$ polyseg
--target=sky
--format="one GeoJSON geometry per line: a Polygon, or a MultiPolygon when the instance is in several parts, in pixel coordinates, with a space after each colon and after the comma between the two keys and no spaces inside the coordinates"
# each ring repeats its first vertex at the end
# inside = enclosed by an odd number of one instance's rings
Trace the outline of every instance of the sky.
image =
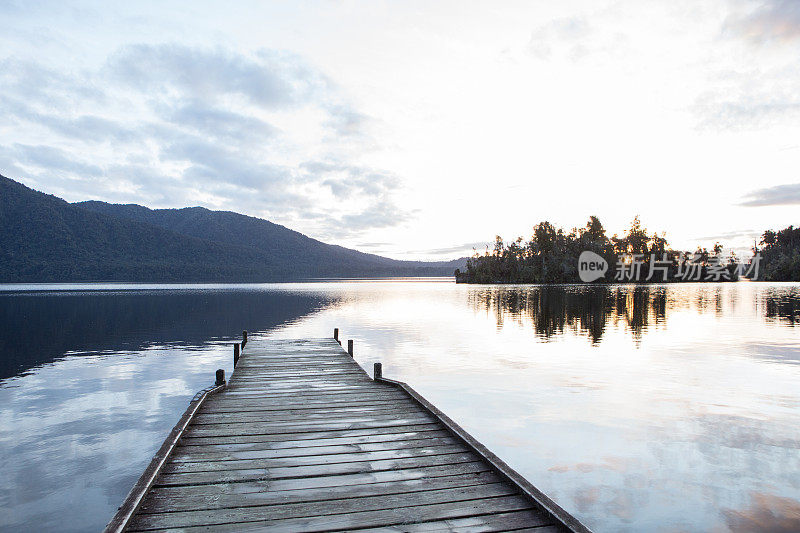
{"type": "Polygon", "coordinates": [[[726,1],[404,2],[49,2],[0,0],[0,174],[72,202],[90,199],[160,208],[199,206],[265,218],[324,241],[400,259],[444,260],[482,251],[495,235],[530,238],[534,224],[546,219],[567,230],[584,225],[591,214],[599,217],[610,234],[623,233],[637,214],[649,231],[665,232],[672,247],[689,250],[719,241],[728,248],[746,250],[764,230],[800,224],[800,0],[726,1]]]}

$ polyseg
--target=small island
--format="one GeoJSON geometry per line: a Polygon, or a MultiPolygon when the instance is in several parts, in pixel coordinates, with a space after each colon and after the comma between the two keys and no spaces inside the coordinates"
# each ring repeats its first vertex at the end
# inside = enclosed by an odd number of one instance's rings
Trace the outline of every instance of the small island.
{"type": "Polygon", "coordinates": [[[586,282],[579,275],[583,254],[589,252],[609,269],[594,282],[736,281],[742,277],[756,281],[800,281],[800,228],[788,227],[778,231],[767,230],[763,234],[760,242],[753,246],[751,258],[738,258],[734,252],[723,253],[723,247],[718,241],[710,249],[703,247],[693,251],[670,249],[665,233],[648,232],[636,215],[625,235],[608,237],[600,219],[591,215],[584,228],[574,228],[568,232],[546,221],[534,225],[532,238],[525,242],[521,236],[507,244],[497,235],[493,248],[482,254],[476,252],[467,262],[465,271],[455,270],[456,283],[491,284],[536,283],[541,284],[586,282]]]}

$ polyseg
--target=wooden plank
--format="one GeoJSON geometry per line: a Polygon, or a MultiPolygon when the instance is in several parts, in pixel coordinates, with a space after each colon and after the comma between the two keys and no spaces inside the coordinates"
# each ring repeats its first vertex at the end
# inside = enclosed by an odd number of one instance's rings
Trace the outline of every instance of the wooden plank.
{"type": "Polygon", "coordinates": [[[338,392],[334,394],[316,391],[306,391],[297,393],[273,393],[269,394],[262,392],[241,393],[235,396],[232,395],[220,400],[220,403],[251,402],[256,401],[278,405],[282,403],[296,403],[351,401],[392,400],[402,401],[403,398],[394,394],[372,391],[338,392]]]}
{"type": "Polygon", "coordinates": [[[283,457],[248,459],[232,459],[213,461],[171,461],[165,465],[162,471],[168,473],[208,472],[263,468],[270,469],[284,467],[338,464],[408,458],[424,457],[462,453],[469,453],[468,449],[459,443],[447,445],[366,452],[283,457]]]}
{"type": "Polygon", "coordinates": [[[423,424],[391,426],[374,428],[315,431],[309,432],[293,432],[262,434],[240,435],[192,436],[190,427],[180,439],[180,445],[194,445],[252,443],[312,440],[316,441],[325,439],[333,441],[334,440],[356,442],[363,442],[362,438],[369,440],[373,438],[387,438],[396,434],[405,435],[415,434],[427,431],[441,431],[441,426],[434,423],[423,424]]]}
{"type": "Polygon", "coordinates": [[[299,377],[291,377],[279,381],[261,380],[255,380],[251,382],[232,380],[226,389],[226,395],[234,395],[240,391],[248,390],[256,392],[261,392],[322,391],[344,391],[377,390],[367,379],[326,379],[299,377]]]}
{"type": "Polygon", "coordinates": [[[327,390],[339,390],[343,391],[352,390],[376,390],[368,380],[364,379],[333,378],[325,379],[297,376],[274,381],[265,379],[248,382],[246,379],[230,381],[226,391],[226,395],[232,395],[237,392],[243,390],[262,391],[266,392],[273,391],[299,391],[308,390],[312,391],[327,390]]]}
{"type": "Polygon", "coordinates": [[[426,417],[430,414],[413,405],[401,408],[391,408],[393,409],[347,411],[331,410],[301,414],[265,412],[266,411],[245,412],[205,413],[196,415],[193,421],[193,426],[217,424],[246,423],[278,423],[295,421],[299,419],[308,424],[326,421],[371,420],[387,420],[391,419],[417,417],[421,416],[426,417]]]}
{"type": "Polygon", "coordinates": [[[276,449],[270,448],[239,450],[232,450],[228,447],[222,446],[213,446],[176,447],[170,457],[171,461],[178,462],[183,461],[187,462],[252,459],[302,456],[307,455],[320,455],[380,451],[446,445],[451,445],[459,441],[448,436],[435,438],[356,444],[349,443],[336,445],[283,448],[276,449]]]}
{"type": "Polygon", "coordinates": [[[284,361],[290,364],[297,364],[298,361],[327,361],[343,363],[349,361],[340,353],[335,353],[329,350],[314,350],[303,349],[299,350],[288,350],[283,353],[277,353],[263,352],[255,353],[248,351],[248,356],[247,363],[251,364],[254,362],[271,361],[280,362],[284,361]]]}
{"type": "Polygon", "coordinates": [[[368,411],[389,408],[406,408],[407,404],[400,403],[396,400],[382,400],[378,401],[369,401],[355,402],[349,401],[336,402],[332,401],[316,402],[295,402],[282,404],[266,403],[258,401],[253,401],[237,403],[215,404],[213,409],[201,409],[198,414],[204,414],[208,412],[218,413],[235,412],[290,412],[298,416],[302,416],[317,411],[337,410],[368,411]]]}
{"type": "Polygon", "coordinates": [[[489,532],[512,531],[516,533],[525,532],[548,533],[563,533],[563,529],[553,525],[530,526],[543,521],[540,513],[530,510],[525,510],[477,516],[473,517],[431,521],[412,524],[405,524],[401,526],[390,526],[361,529],[358,533],[394,533],[398,532],[411,533],[420,533],[448,531],[449,532],[456,531],[460,533],[469,532],[489,532]]]}
{"type": "Polygon", "coordinates": [[[298,416],[329,411],[376,411],[390,409],[398,410],[408,408],[418,408],[418,406],[410,405],[393,400],[367,401],[349,401],[345,400],[341,402],[331,401],[307,402],[289,402],[281,404],[275,404],[271,402],[264,403],[255,401],[250,401],[237,406],[235,403],[215,405],[213,409],[205,409],[197,414],[216,414],[249,412],[250,413],[264,413],[264,416],[271,416],[290,411],[298,416]]]}
{"type": "Polygon", "coordinates": [[[246,361],[242,361],[246,368],[253,368],[255,369],[273,367],[277,368],[286,367],[293,367],[309,369],[318,368],[325,368],[328,366],[337,366],[351,368],[361,368],[360,365],[351,359],[346,359],[347,356],[314,354],[305,356],[297,355],[287,357],[267,356],[255,356],[249,354],[246,361]]]}
{"type": "Polygon", "coordinates": [[[360,434],[353,436],[340,436],[340,432],[331,435],[323,434],[318,438],[307,438],[309,434],[298,434],[280,435],[284,439],[275,439],[274,435],[234,437],[220,443],[221,437],[203,437],[195,438],[183,437],[179,442],[179,446],[192,447],[197,446],[206,448],[211,447],[221,447],[232,450],[250,450],[298,448],[352,444],[397,442],[409,440],[448,436],[451,434],[434,425],[429,425],[410,431],[382,432],[378,434],[360,434]],[[292,435],[298,437],[292,439],[292,435]]]}
{"type": "Polygon", "coordinates": [[[286,372],[282,375],[275,374],[282,372],[275,369],[275,373],[270,372],[270,377],[256,373],[248,374],[244,372],[240,375],[230,380],[229,385],[237,385],[241,382],[249,380],[263,379],[263,385],[288,383],[294,381],[327,383],[336,384],[340,382],[348,381],[357,382],[370,388],[376,389],[370,386],[370,377],[364,373],[350,372],[339,372],[327,374],[319,371],[315,373],[286,372]]]}
{"type": "MultiPolygon", "coordinates": [[[[298,375],[311,376],[320,378],[326,376],[343,374],[363,377],[368,378],[368,374],[358,365],[354,363],[349,364],[345,363],[330,363],[323,365],[315,363],[301,364],[261,364],[257,366],[243,365],[239,377],[250,375],[261,375],[274,372],[278,374],[283,374],[287,376],[298,375]]],[[[241,368],[237,365],[237,371],[241,368]]]]}
{"type": "MultiPolygon", "coordinates": [[[[307,502],[291,504],[254,506],[188,511],[175,511],[162,513],[140,514],[131,525],[132,529],[156,529],[179,528],[207,525],[234,524],[245,522],[266,521],[272,522],[280,520],[304,518],[309,516],[320,517],[345,513],[359,513],[371,511],[391,511],[409,504],[408,494],[396,495],[366,496],[359,498],[346,498],[321,502],[307,502]]],[[[416,506],[428,506],[436,504],[472,501],[476,500],[489,501],[493,498],[513,496],[517,490],[506,482],[482,485],[416,492],[413,501],[416,506]]]]}
{"type": "Polygon", "coordinates": [[[414,426],[427,423],[433,423],[433,419],[429,416],[420,415],[406,418],[389,418],[380,420],[368,419],[355,419],[345,422],[333,422],[296,424],[279,422],[274,424],[266,423],[235,423],[220,425],[209,425],[191,426],[185,435],[192,437],[211,436],[224,436],[274,434],[286,433],[290,431],[294,433],[346,430],[373,429],[392,427],[414,426]]]}
{"type": "Polygon", "coordinates": [[[243,469],[209,472],[167,473],[160,474],[156,486],[224,483],[240,481],[259,481],[306,476],[311,477],[359,473],[408,468],[418,468],[426,466],[449,465],[471,462],[477,458],[471,453],[452,453],[432,456],[345,463],[324,465],[275,467],[268,469],[262,468],[243,469]]]}
{"type": "Polygon", "coordinates": [[[359,364],[351,361],[327,360],[321,360],[316,358],[305,361],[300,360],[279,362],[278,361],[272,362],[266,360],[258,361],[253,361],[248,358],[246,362],[242,362],[237,367],[237,372],[241,367],[242,375],[251,374],[263,374],[269,372],[298,373],[308,374],[325,375],[335,372],[345,372],[364,375],[368,375],[359,364]]]}
{"type": "Polygon", "coordinates": [[[253,387],[239,386],[234,383],[226,389],[226,394],[233,397],[240,396],[256,396],[263,397],[271,395],[281,395],[288,396],[318,394],[322,393],[337,394],[355,394],[371,390],[368,384],[353,386],[339,386],[322,383],[311,383],[274,386],[265,385],[257,387],[253,387]]]}
{"type": "Polygon", "coordinates": [[[276,411],[247,408],[237,411],[226,410],[222,411],[215,409],[211,411],[201,412],[195,416],[195,423],[202,424],[222,421],[249,420],[277,421],[282,420],[296,420],[300,418],[308,420],[390,415],[407,414],[428,414],[417,406],[412,406],[392,404],[387,404],[380,406],[370,406],[339,408],[328,407],[313,409],[287,409],[276,411]]]}
{"type": "Polygon", "coordinates": [[[351,370],[338,370],[334,372],[326,372],[322,373],[318,370],[313,372],[283,371],[274,371],[266,373],[257,372],[241,372],[232,383],[237,385],[249,382],[255,383],[267,380],[272,380],[273,382],[279,378],[282,380],[300,380],[331,381],[335,380],[338,383],[353,382],[368,383],[369,377],[360,372],[356,372],[351,370]]]}
{"type": "Polygon", "coordinates": [[[338,393],[334,395],[326,392],[308,391],[301,393],[289,395],[283,394],[273,394],[269,395],[252,393],[253,398],[248,398],[243,395],[233,396],[225,396],[217,399],[214,403],[220,405],[250,402],[260,402],[278,405],[282,403],[299,403],[300,401],[311,402],[333,402],[379,400],[406,400],[407,396],[403,395],[401,391],[383,390],[369,390],[350,393],[338,393]]]}
{"type": "Polygon", "coordinates": [[[253,364],[262,362],[279,364],[280,363],[292,364],[296,365],[305,362],[311,363],[316,361],[340,363],[340,364],[355,363],[354,361],[346,359],[348,356],[323,350],[316,351],[306,350],[293,350],[288,351],[284,354],[274,353],[254,353],[246,352],[248,356],[246,364],[253,364]]]}
{"type": "Polygon", "coordinates": [[[247,359],[242,363],[251,366],[256,366],[259,364],[274,364],[299,365],[305,363],[327,363],[345,365],[357,364],[351,359],[347,359],[340,354],[331,354],[323,352],[296,353],[290,356],[283,356],[272,354],[255,354],[247,352],[247,359]]]}
{"type": "Polygon", "coordinates": [[[252,380],[269,379],[274,380],[278,378],[284,379],[290,379],[297,378],[301,379],[330,380],[334,378],[338,381],[347,379],[365,381],[371,379],[360,369],[354,369],[350,367],[338,368],[334,370],[316,369],[305,371],[299,369],[279,368],[263,368],[258,371],[249,371],[245,368],[239,374],[237,366],[237,376],[233,383],[239,383],[245,380],[252,380]]]}
{"type": "Polygon", "coordinates": [[[341,393],[346,393],[355,394],[373,390],[370,386],[368,382],[362,383],[333,383],[321,381],[294,381],[279,384],[273,383],[258,383],[254,384],[233,382],[228,385],[227,393],[231,396],[264,395],[307,393],[315,393],[328,392],[332,394],[341,393]]]}
{"type": "MultiPolygon", "coordinates": [[[[505,496],[501,497],[426,505],[401,507],[385,510],[357,512],[343,514],[315,516],[282,520],[268,520],[214,525],[215,532],[238,531],[244,532],[262,530],[267,526],[271,532],[312,532],[361,529],[367,527],[408,524],[436,520],[467,517],[496,512],[516,511],[529,509],[531,504],[525,499],[517,496],[505,496]]],[[[187,531],[203,530],[206,526],[181,528],[187,531]]]]}
{"type": "Polygon", "coordinates": [[[246,394],[271,395],[279,395],[294,392],[303,395],[319,395],[328,394],[332,391],[338,391],[338,394],[350,394],[367,393],[375,395],[384,394],[396,396],[397,391],[390,388],[378,387],[373,386],[369,381],[362,380],[356,383],[348,384],[336,384],[336,379],[320,380],[306,380],[298,383],[280,382],[273,382],[265,378],[262,383],[243,383],[239,384],[234,380],[230,380],[225,391],[225,400],[246,394]]]}
{"type": "Polygon", "coordinates": [[[325,360],[320,360],[316,358],[305,361],[300,360],[279,362],[278,361],[272,362],[266,360],[258,361],[252,361],[249,357],[246,361],[237,366],[237,373],[241,367],[242,375],[251,374],[262,374],[270,372],[295,373],[323,375],[328,375],[329,373],[344,372],[364,375],[368,375],[359,365],[351,361],[325,360]]]}
{"type": "MultiPolygon", "coordinates": [[[[326,391],[312,390],[305,390],[287,397],[286,393],[277,392],[254,391],[249,395],[257,397],[253,399],[271,400],[278,402],[285,400],[291,400],[295,397],[300,397],[312,400],[317,397],[316,401],[325,400],[337,401],[346,400],[357,400],[360,398],[377,398],[396,399],[405,401],[408,398],[399,391],[388,389],[381,389],[369,388],[365,390],[350,391],[348,392],[342,391],[332,394],[326,391]]],[[[241,394],[234,395],[226,395],[218,399],[218,403],[231,403],[239,401],[248,401],[245,394],[241,394]]]]}
{"type": "Polygon", "coordinates": [[[477,461],[469,463],[462,463],[455,465],[437,465],[424,467],[346,474],[315,476],[255,481],[209,483],[200,485],[170,486],[161,486],[153,487],[151,492],[174,498],[212,497],[226,495],[242,495],[265,492],[280,492],[288,494],[295,494],[299,491],[322,489],[329,490],[338,487],[348,487],[358,485],[378,486],[385,483],[433,480],[445,477],[480,474],[490,472],[490,468],[484,462],[477,461]]]}
{"type": "Polygon", "coordinates": [[[345,484],[332,486],[273,491],[267,490],[259,490],[248,493],[221,493],[214,491],[203,493],[184,494],[175,491],[165,492],[168,488],[157,487],[153,489],[140,509],[140,513],[154,513],[283,504],[292,504],[335,500],[343,498],[354,498],[401,494],[408,498],[414,498],[416,492],[491,484],[499,482],[500,478],[492,472],[479,472],[464,474],[359,484],[345,484]]]}

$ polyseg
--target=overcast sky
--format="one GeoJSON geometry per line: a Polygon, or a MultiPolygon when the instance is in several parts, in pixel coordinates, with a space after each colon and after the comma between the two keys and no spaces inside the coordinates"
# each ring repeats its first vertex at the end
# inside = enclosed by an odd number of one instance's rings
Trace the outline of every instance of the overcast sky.
{"type": "Polygon", "coordinates": [[[689,248],[719,240],[731,247],[747,247],[760,232],[800,222],[800,1],[463,2],[183,2],[71,3],[0,0],[0,174],[71,201],[94,199],[159,208],[198,205],[266,218],[322,240],[398,258],[445,259],[467,254],[495,237],[530,236],[533,224],[546,219],[566,228],[584,225],[589,215],[598,215],[610,233],[622,232],[637,213],[649,230],[665,231],[673,247],[689,248]]]}

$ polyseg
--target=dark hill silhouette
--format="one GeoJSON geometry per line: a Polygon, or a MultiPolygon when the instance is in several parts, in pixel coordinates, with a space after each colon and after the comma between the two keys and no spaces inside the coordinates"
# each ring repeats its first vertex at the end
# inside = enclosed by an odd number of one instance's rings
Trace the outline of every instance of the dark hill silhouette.
{"type": "Polygon", "coordinates": [[[113,204],[96,201],[86,201],[73,204],[99,213],[151,224],[189,236],[227,244],[232,243],[260,250],[292,261],[296,265],[302,263],[311,268],[317,265],[333,262],[359,269],[406,268],[444,268],[445,275],[451,275],[453,270],[466,263],[466,258],[447,262],[437,263],[393,260],[388,258],[321,242],[295,231],[269,221],[229,211],[214,211],[201,207],[194,207],[178,209],[151,209],[135,204],[113,204]],[[302,250],[302,257],[297,257],[297,250],[302,250]]]}
{"type": "Polygon", "coordinates": [[[364,277],[450,275],[464,260],[434,263],[398,261],[323,243],[268,221],[229,212],[216,212],[201,208],[153,210],[140,206],[107,204],[100,202],[69,203],[54,196],[36,191],[0,175],[0,282],[103,281],[197,281],[242,282],[277,281],[318,277],[364,277]]]}

